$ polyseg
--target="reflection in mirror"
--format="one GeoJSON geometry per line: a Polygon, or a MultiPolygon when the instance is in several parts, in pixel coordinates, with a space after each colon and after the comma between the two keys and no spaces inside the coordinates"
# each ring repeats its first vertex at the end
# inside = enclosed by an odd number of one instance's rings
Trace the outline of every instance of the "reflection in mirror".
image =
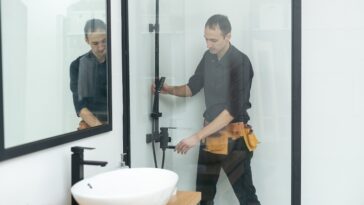
{"type": "Polygon", "coordinates": [[[1,63],[3,76],[4,148],[11,148],[16,146],[70,133],[75,133],[80,129],[109,123],[109,75],[110,65],[108,61],[107,16],[107,0],[66,0],[58,1],[46,0],[42,1],[20,0],[1,0],[1,38],[2,50],[1,63]]]}
{"type": "Polygon", "coordinates": [[[91,19],[87,21],[84,30],[86,43],[90,46],[91,50],[79,57],[71,63],[70,72],[70,85],[73,95],[73,100],[77,115],[81,118],[78,129],[80,130],[100,125],[107,122],[107,76],[106,53],[106,25],[102,20],[96,19],[91,19]]]}

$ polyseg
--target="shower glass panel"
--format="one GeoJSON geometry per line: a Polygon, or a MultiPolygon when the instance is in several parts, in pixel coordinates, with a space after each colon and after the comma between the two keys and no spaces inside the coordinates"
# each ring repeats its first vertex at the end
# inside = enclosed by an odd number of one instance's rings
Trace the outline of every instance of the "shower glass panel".
{"type": "MultiPolygon", "coordinates": [[[[159,75],[166,78],[165,83],[169,85],[185,85],[194,73],[205,53],[213,55],[213,48],[207,49],[212,40],[204,33],[206,20],[214,14],[222,14],[227,16],[232,26],[230,44],[245,54],[250,60],[254,73],[250,93],[251,108],[247,110],[250,119],[248,123],[253,129],[260,142],[251,161],[252,176],[257,195],[261,204],[278,205],[291,205],[291,199],[291,34],[291,0],[227,0],[223,1],[211,0],[160,0],[159,5],[159,75]]],[[[131,167],[154,167],[152,144],[146,142],[146,135],[152,131],[152,120],[150,116],[154,97],[151,89],[155,76],[155,32],[149,32],[149,24],[156,24],[156,2],[148,0],[134,0],[129,2],[128,10],[129,14],[130,114],[130,133],[131,167]]],[[[180,97],[164,94],[160,94],[159,105],[159,111],[163,114],[159,119],[159,127],[174,127],[168,131],[171,138],[169,145],[176,145],[183,139],[192,135],[203,128],[206,117],[202,116],[206,109],[205,102],[206,88],[192,97],[180,97]]],[[[199,149],[199,143],[182,156],[172,149],[166,149],[164,168],[175,171],[179,175],[178,190],[187,190],[192,191],[196,189],[199,149]]],[[[215,199],[215,205],[235,205],[239,204],[228,178],[221,168],[215,199]]],[[[162,161],[162,151],[156,142],[156,155],[159,168],[162,161]]],[[[211,67],[210,73],[221,71],[211,67]]],[[[211,86],[219,86],[219,79],[215,84],[210,82],[211,86]]],[[[224,57],[215,59],[220,62],[224,57]]],[[[235,97],[239,98],[240,93],[236,93],[235,97]]]]}

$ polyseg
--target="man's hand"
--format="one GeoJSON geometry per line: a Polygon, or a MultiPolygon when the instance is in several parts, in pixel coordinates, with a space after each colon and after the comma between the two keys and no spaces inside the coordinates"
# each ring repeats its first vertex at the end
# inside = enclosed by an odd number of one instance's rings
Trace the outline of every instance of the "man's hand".
{"type": "MultiPolygon", "coordinates": [[[[188,85],[175,86],[171,86],[165,83],[164,84],[161,90],[162,95],[163,94],[169,94],[174,96],[183,97],[191,97],[192,95],[192,93],[188,85]]],[[[152,94],[153,93],[155,93],[156,89],[156,85],[153,83],[151,87],[152,94]]]]}
{"type": "MultiPolygon", "coordinates": [[[[162,88],[160,93],[165,94],[170,94],[171,88],[171,86],[170,86],[165,83],[164,84],[162,88]]],[[[151,90],[153,94],[156,92],[156,86],[154,82],[151,87],[151,90]]]]}
{"type": "Polygon", "coordinates": [[[218,131],[223,128],[227,125],[234,119],[229,112],[225,109],[210,123],[193,135],[180,141],[177,145],[176,148],[177,153],[185,154],[190,149],[194,146],[201,140],[210,135],[218,131]]]}
{"type": "Polygon", "coordinates": [[[79,123],[78,131],[79,130],[81,130],[86,129],[91,127],[83,120],[82,119],[79,123]]]}
{"type": "Polygon", "coordinates": [[[176,149],[177,153],[185,154],[200,141],[200,138],[196,135],[198,134],[195,134],[182,140],[176,145],[176,149]]]}
{"type": "Polygon", "coordinates": [[[94,114],[87,108],[83,108],[81,109],[79,114],[82,119],[91,127],[102,125],[102,124],[94,114]]]}

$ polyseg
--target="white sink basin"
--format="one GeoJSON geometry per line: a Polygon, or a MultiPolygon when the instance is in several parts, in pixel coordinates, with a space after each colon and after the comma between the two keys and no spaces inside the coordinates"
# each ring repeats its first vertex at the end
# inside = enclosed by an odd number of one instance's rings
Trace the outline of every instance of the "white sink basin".
{"type": "Polygon", "coordinates": [[[153,168],[126,168],[107,172],[82,180],[71,187],[71,192],[77,202],[81,205],[166,205],[175,190],[178,179],[177,174],[169,170],[153,168]]]}

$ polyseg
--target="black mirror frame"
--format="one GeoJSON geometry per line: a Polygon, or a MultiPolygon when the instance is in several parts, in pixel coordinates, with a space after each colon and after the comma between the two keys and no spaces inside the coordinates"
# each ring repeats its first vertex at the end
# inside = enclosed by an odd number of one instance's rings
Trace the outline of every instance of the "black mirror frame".
{"type": "MultiPolygon", "coordinates": [[[[102,133],[107,132],[112,130],[112,95],[111,66],[111,14],[110,16],[111,10],[110,0],[105,0],[106,4],[107,36],[107,41],[108,45],[107,49],[108,55],[107,63],[108,71],[108,100],[109,120],[108,124],[103,125],[82,130],[51,137],[41,140],[32,142],[9,148],[5,148],[4,135],[4,123],[3,100],[3,93],[2,58],[1,23],[1,9],[0,12],[0,116],[1,120],[0,125],[0,161],[6,160],[52,147],[78,140],[96,135],[102,133]]],[[[0,9],[1,7],[1,1],[0,3],[0,9]]]]}
{"type": "MultiPolygon", "coordinates": [[[[291,0],[292,36],[291,49],[292,47],[292,56],[291,63],[292,67],[291,82],[291,94],[292,98],[291,101],[292,105],[291,116],[292,121],[291,122],[291,164],[291,205],[301,205],[301,0],[291,0]]],[[[127,154],[125,161],[128,166],[131,166],[130,139],[130,101],[129,66],[129,48],[128,9],[128,0],[122,0],[121,6],[122,26],[122,46],[123,72],[123,142],[123,152],[127,154]]]]}

